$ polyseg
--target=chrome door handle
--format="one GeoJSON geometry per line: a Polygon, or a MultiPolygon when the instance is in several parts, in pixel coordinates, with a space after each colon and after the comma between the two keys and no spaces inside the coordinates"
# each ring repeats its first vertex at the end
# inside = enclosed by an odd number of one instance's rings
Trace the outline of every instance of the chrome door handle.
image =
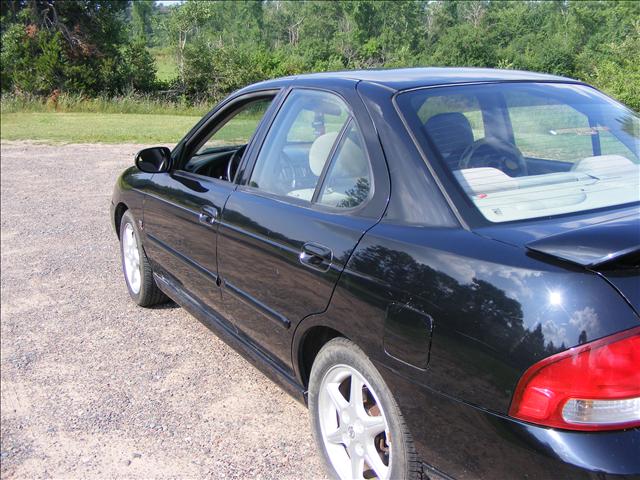
{"type": "Polygon", "coordinates": [[[206,206],[202,208],[202,209],[199,215],[199,222],[208,225],[213,225],[216,223],[218,215],[218,210],[214,207],[206,206]]]}

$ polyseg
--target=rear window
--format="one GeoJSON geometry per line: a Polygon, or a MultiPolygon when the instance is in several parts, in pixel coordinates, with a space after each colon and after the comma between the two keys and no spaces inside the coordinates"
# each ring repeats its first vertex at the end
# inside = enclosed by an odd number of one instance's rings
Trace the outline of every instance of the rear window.
{"type": "Polygon", "coordinates": [[[402,93],[397,97],[399,109],[420,143],[432,152],[483,216],[491,222],[503,222],[563,214],[621,205],[640,201],[640,119],[635,113],[589,87],[571,84],[533,83],[503,83],[499,84],[433,88],[402,93]]]}

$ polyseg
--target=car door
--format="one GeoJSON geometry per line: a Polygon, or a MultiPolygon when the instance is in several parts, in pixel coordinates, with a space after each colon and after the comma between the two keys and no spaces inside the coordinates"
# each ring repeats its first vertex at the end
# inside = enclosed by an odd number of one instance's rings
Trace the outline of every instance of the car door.
{"type": "Polygon", "coordinates": [[[223,307],[225,316],[234,322],[241,334],[268,354],[276,363],[285,368],[291,368],[291,339],[297,324],[305,317],[325,310],[342,269],[362,235],[378,221],[385,209],[389,190],[386,164],[371,121],[355,91],[355,85],[350,83],[342,91],[342,98],[335,93],[307,88],[292,89],[282,104],[259,148],[251,158],[238,187],[228,199],[220,223],[218,253],[219,267],[223,285],[223,307]]]}
{"type": "Polygon", "coordinates": [[[241,156],[273,99],[275,92],[267,92],[238,98],[196,127],[189,139],[177,148],[182,154],[177,153],[172,160],[175,164],[168,173],[154,175],[152,184],[144,203],[144,220],[145,248],[156,272],[168,278],[179,288],[203,305],[215,310],[221,301],[216,257],[218,220],[224,204],[235,185],[227,176],[227,166],[233,157],[234,164],[241,156]]]}

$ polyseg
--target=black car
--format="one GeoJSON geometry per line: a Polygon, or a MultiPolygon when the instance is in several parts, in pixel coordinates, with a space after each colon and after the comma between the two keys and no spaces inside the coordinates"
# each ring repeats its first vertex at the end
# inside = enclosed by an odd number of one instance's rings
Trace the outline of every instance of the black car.
{"type": "Polygon", "coordinates": [[[163,146],[142,150],[116,183],[110,216],[120,239],[124,274],[131,298],[143,307],[171,299],[180,304],[310,409],[314,435],[329,472],[338,478],[605,478],[640,474],[640,118],[632,111],[586,84],[566,78],[518,71],[430,68],[312,74],[257,83],[234,93],[203,118],[171,151],[163,146]]]}

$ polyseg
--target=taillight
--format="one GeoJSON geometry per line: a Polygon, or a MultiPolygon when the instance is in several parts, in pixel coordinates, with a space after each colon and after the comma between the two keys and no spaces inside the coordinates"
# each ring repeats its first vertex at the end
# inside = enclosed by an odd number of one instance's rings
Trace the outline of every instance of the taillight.
{"type": "Polygon", "coordinates": [[[640,326],[596,341],[573,348],[547,358],[530,367],[518,382],[509,412],[511,416],[525,421],[552,427],[575,430],[608,430],[640,426],[640,326]]]}

